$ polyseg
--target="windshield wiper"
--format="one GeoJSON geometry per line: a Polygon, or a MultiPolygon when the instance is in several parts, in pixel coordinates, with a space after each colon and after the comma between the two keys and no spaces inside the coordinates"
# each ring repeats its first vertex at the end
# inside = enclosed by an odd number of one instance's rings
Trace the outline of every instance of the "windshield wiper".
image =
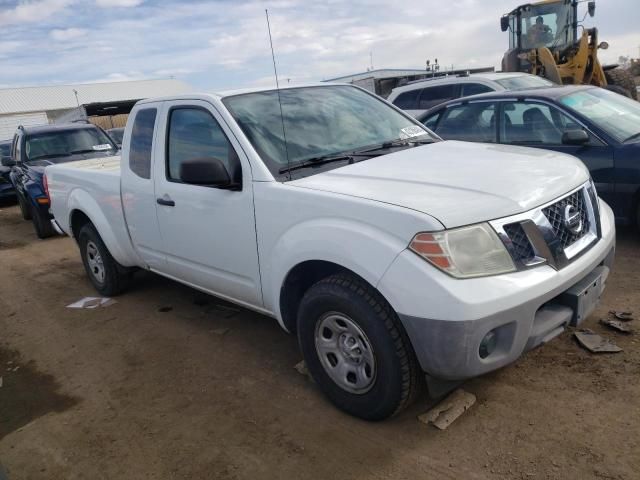
{"type": "Polygon", "coordinates": [[[640,138],[640,132],[637,133],[624,140],[623,143],[626,143],[637,138],[640,138]]]}
{"type": "Polygon", "coordinates": [[[56,158],[68,156],[71,154],[67,153],[58,153],[56,154],[45,154],[32,157],[28,159],[29,162],[42,159],[52,158],[56,158]]]}
{"type": "Polygon", "coordinates": [[[353,164],[354,155],[348,154],[340,154],[336,155],[326,155],[315,157],[310,158],[303,161],[286,166],[279,169],[280,174],[289,172],[295,170],[312,166],[320,165],[337,161],[341,161],[348,160],[353,164]]]}
{"type": "Polygon", "coordinates": [[[86,153],[103,152],[109,150],[113,150],[113,148],[109,148],[109,149],[102,150],[88,149],[75,150],[70,153],[72,154],[81,154],[86,153]]]}

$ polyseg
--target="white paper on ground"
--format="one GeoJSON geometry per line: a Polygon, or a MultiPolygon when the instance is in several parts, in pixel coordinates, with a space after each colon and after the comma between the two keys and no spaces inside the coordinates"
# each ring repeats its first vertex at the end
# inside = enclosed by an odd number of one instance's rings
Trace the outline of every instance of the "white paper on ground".
{"type": "Polygon", "coordinates": [[[108,306],[116,302],[110,298],[100,297],[85,297],[71,304],[67,305],[67,308],[84,308],[91,309],[99,307],[103,307],[108,306]]]}

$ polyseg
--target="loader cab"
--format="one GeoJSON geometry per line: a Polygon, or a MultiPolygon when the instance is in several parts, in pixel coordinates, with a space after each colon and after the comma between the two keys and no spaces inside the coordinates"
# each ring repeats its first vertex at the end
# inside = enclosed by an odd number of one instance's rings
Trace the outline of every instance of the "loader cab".
{"type": "MultiPolygon", "coordinates": [[[[528,69],[518,54],[546,46],[554,54],[574,45],[578,40],[577,26],[578,28],[577,10],[579,1],[573,0],[553,0],[532,4],[521,5],[508,14],[501,18],[501,30],[509,32],[509,50],[505,55],[503,69],[520,71],[528,69]]],[[[589,2],[589,14],[595,9],[595,2],[589,2]]]]}

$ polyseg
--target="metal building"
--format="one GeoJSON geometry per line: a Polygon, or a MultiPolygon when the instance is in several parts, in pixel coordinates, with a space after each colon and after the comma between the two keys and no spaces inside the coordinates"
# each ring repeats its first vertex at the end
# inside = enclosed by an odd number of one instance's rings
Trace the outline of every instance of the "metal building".
{"type": "Polygon", "coordinates": [[[84,112],[86,117],[90,114],[85,105],[100,105],[104,114],[111,109],[114,113],[123,113],[115,109],[130,106],[138,100],[151,97],[186,93],[192,90],[188,84],[174,79],[162,79],[160,80],[148,80],[48,86],[7,88],[0,89],[0,140],[10,139],[19,125],[29,126],[52,123],[61,120],[71,120],[78,116],[78,112],[84,112]]]}

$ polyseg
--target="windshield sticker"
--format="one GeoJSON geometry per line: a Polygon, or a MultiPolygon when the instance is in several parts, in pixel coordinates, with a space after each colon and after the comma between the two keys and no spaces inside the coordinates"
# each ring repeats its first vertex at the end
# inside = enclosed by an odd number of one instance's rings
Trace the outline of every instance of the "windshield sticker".
{"type": "Polygon", "coordinates": [[[405,139],[423,135],[429,133],[419,126],[414,125],[403,128],[400,131],[399,139],[405,139]]]}
{"type": "Polygon", "coordinates": [[[92,148],[97,151],[109,150],[113,148],[110,144],[101,144],[99,145],[94,145],[92,148]]]}

